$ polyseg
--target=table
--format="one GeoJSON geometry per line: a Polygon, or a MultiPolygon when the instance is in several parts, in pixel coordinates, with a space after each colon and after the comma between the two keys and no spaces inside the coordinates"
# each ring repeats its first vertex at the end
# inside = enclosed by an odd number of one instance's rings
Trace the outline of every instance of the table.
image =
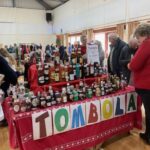
{"type": "MultiPolygon", "coordinates": [[[[109,120],[103,121],[99,123],[87,126],[77,129],[62,133],[54,135],[38,140],[34,141],[33,139],[32,130],[32,120],[31,116],[33,113],[43,111],[41,109],[34,111],[16,114],[14,114],[12,109],[10,106],[10,98],[7,98],[3,104],[4,113],[8,121],[9,133],[10,146],[13,148],[19,147],[22,150],[73,150],[83,150],[86,148],[91,147],[102,142],[103,142],[108,139],[115,135],[130,131],[131,130],[135,127],[141,130],[142,124],[141,106],[141,102],[140,98],[138,98],[137,105],[137,112],[130,113],[123,116],[114,118],[109,120]]],[[[124,91],[120,91],[115,94],[122,94],[134,91],[134,87],[129,87],[124,91]]],[[[54,106],[44,109],[45,110],[50,110],[56,107],[54,106]]],[[[76,103],[81,103],[84,101],[79,101],[77,102],[73,102],[76,103]]],[[[87,101],[89,100],[84,100],[87,101]]],[[[68,105],[70,104],[65,104],[68,105]]]]}
{"type": "Polygon", "coordinates": [[[43,85],[42,86],[38,85],[38,72],[36,66],[36,64],[32,64],[34,65],[31,65],[28,71],[28,80],[30,87],[31,91],[32,90],[36,95],[38,91],[43,92],[45,90],[47,90],[50,85],[52,86],[54,90],[58,90],[62,88],[62,87],[67,85],[67,83],[73,84],[74,85],[79,83],[80,80],[81,82],[81,80],[89,84],[93,83],[95,81],[99,78],[106,78],[107,76],[108,75],[103,75],[99,77],[94,77],[82,79],[72,81],[66,82],[59,82],[51,83],[43,85]]]}

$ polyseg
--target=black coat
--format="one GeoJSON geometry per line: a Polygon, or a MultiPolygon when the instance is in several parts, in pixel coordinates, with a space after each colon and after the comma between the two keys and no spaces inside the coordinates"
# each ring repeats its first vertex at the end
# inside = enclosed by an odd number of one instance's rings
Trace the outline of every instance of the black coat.
{"type": "MultiPolygon", "coordinates": [[[[118,38],[116,42],[116,45],[114,47],[113,56],[112,57],[112,61],[113,71],[111,71],[110,62],[110,56],[109,54],[108,61],[108,72],[112,74],[117,74],[120,78],[121,70],[121,66],[119,64],[119,60],[120,54],[124,46],[126,46],[126,43],[119,38],[118,38]]],[[[112,45],[110,45],[110,49],[112,49],[112,45]]]]}
{"type": "Polygon", "coordinates": [[[131,59],[131,55],[134,55],[136,51],[136,50],[133,49],[128,46],[130,45],[126,45],[122,50],[119,58],[119,63],[122,69],[122,73],[124,77],[126,77],[128,82],[129,82],[130,76],[130,71],[127,66],[131,59]]]}
{"type": "Polygon", "coordinates": [[[5,92],[5,95],[7,95],[7,89],[8,89],[10,84],[11,84],[15,85],[17,82],[17,74],[13,70],[8,64],[6,60],[1,56],[0,57],[0,74],[1,74],[5,75],[4,80],[5,81],[1,86],[0,88],[5,92]]]}

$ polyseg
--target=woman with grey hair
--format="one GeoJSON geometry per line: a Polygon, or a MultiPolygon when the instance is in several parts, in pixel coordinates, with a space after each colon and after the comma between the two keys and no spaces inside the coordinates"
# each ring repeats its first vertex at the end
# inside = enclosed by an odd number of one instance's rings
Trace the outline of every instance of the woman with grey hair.
{"type": "Polygon", "coordinates": [[[135,55],[131,61],[128,65],[128,67],[134,74],[134,84],[137,92],[140,96],[142,100],[145,110],[145,116],[146,128],[145,133],[140,133],[140,137],[148,144],[150,144],[150,24],[140,24],[136,29],[134,34],[138,41],[140,46],[139,47],[135,55]]]}
{"type": "Polygon", "coordinates": [[[100,64],[103,68],[104,64],[104,61],[105,55],[104,51],[102,47],[102,43],[100,41],[96,40],[96,44],[98,45],[98,49],[99,55],[100,64]]]}

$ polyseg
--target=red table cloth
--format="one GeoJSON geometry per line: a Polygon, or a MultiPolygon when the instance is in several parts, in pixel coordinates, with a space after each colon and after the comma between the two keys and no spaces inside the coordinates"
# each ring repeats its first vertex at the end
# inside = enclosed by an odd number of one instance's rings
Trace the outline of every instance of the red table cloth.
{"type": "MultiPolygon", "coordinates": [[[[34,92],[36,95],[39,90],[41,92],[45,90],[43,89],[49,89],[47,88],[51,85],[52,86],[54,90],[58,90],[62,88],[62,87],[67,85],[67,83],[74,84],[80,83],[78,82],[81,80],[77,80],[66,82],[62,82],[52,83],[40,86],[39,84],[38,86],[38,74],[37,69],[35,64],[31,65],[28,71],[28,80],[30,87],[31,90],[34,91],[34,92]]],[[[81,79],[82,80],[89,84],[90,84],[97,80],[98,78],[99,77],[93,77],[89,78],[81,79]]],[[[106,78],[108,76],[104,75],[99,78],[106,78]]]]}
{"type": "MultiPolygon", "coordinates": [[[[118,117],[95,124],[87,126],[77,129],[54,135],[38,140],[34,141],[33,139],[32,130],[32,119],[31,117],[32,113],[43,111],[42,109],[41,109],[34,111],[16,114],[14,114],[12,109],[10,106],[10,98],[8,98],[4,101],[3,105],[4,113],[8,121],[9,133],[10,147],[15,148],[19,146],[20,150],[74,150],[82,150],[100,143],[115,135],[126,132],[133,129],[135,127],[141,130],[142,124],[141,106],[141,102],[140,98],[138,98],[137,105],[137,112],[130,113],[123,116],[118,117]]],[[[125,91],[121,91],[116,94],[123,94],[125,93],[134,91],[134,88],[130,87],[128,87],[125,91]]],[[[55,106],[54,106],[44,109],[45,110],[49,110],[55,108],[55,106]]],[[[76,103],[81,103],[84,101],[79,101],[77,102],[73,102],[76,103]]],[[[87,99],[83,102],[88,101],[87,99]]]]}

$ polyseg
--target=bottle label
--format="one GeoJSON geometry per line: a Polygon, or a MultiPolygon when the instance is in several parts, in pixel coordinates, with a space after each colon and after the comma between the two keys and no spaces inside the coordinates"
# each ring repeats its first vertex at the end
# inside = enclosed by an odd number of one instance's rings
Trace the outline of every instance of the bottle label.
{"type": "Polygon", "coordinates": [[[55,73],[55,81],[58,82],[59,80],[59,73],[55,73]]]}
{"type": "Polygon", "coordinates": [[[74,74],[70,74],[70,80],[73,81],[74,79],[74,74]]]}
{"type": "Polygon", "coordinates": [[[51,79],[54,80],[55,80],[55,72],[52,72],[51,75],[51,79]]]}
{"type": "Polygon", "coordinates": [[[47,75],[49,74],[49,70],[44,70],[44,74],[47,75]]]}
{"type": "Polygon", "coordinates": [[[90,68],[90,74],[94,74],[94,67],[92,65],[90,68]]]}
{"type": "Polygon", "coordinates": [[[63,96],[63,102],[66,103],[67,101],[67,96],[63,96]]]}

